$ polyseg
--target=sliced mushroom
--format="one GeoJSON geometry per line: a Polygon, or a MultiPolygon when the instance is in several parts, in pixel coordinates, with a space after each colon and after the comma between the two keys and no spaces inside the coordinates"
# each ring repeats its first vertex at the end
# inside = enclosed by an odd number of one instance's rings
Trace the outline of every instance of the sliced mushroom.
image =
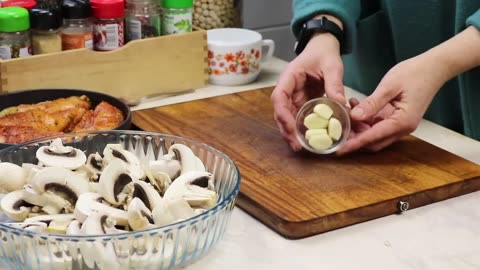
{"type": "Polygon", "coordinates": [[[147,177],[145,181],[149,183],[161,194],[163,194],[172,182],[171,179],[167,173],[159,172],[156,173],[156,177],[154,177],[152,173],[147,169],[145,171],[147,177]]]}
{"type": "Polygon", "coordinates": [[[54,215],[52,214],[68,213],[72,213],[74,209],[74,205],[63,197],[51,191],[47,191],[40,195],[46,199],[46,204],[41,207],[42,211],[49,214],[54,215]]]}
{"type": "Polygon", "coordinates": [[[81,233],[81,227],[82,223],[77,220],[72,220],[68,226],[67,225],[67,229],[66,233],[69,235],[80,235],[81,233]]]}
{"type": "Polygon", "coordinates": [[[139,159],[132,153],[125,149],[119,144],[107,144],[103,152],[103,157],[104,155],[103,162],[104,166],[109,164],[115,159],[119,159],[127,165],[127,170],[129,174],[136,179],[144,179],[145,175],[144,171],[141,166],[139,159]]]}
{"type": "Polygon", "coordinates": [[[200,158],[196,157],[196,170],[199,171],[206,171],[205,165],[204,164],[200,158]]]}
{"type": "Polygon", "coordinates": [[[43,222],[23,222],[19,223],[7,223],[5,224],[14,227],[23,229],[29,231],[41,232],[45,232],[47,228],[47,224],[43,222]]]}
{"type": "Polygon", "coordinates": [[[136,231],[154,228],[154,221],[151,212],[139,198],[133,198],[128,207],[128,219],[130,228],[136,231]]]}
{"type": "Polygon", "coordinates": [[[164,226],[183,220],[193,217],[196,213],[194,211],[186,200],[180,197],[172,199],[164,200],[156,206],[152,213],[155,225],[160,226],[164,226]]]}
{"type": "Polygon", "coordinates": [[[67,201],[73,206],[74,206],[79,196],[83,193],[89,192],[88,180],[87,180],[67,169],[58,167],[47,167],[38,172],[37,175],[32,180],[32,186],[35,191],[42,195],[47,192],[52,193],[62,198],[67,201]]]}
{"type": "Polygon", "coordinates": [[[74,212],[76,219],[82,223],[93,213],[96,212],[108,213],[109,217],[114,220],[117,225],[124,226],[128,226],[128,215],[126,211],[116,208],[110,206],[106,204],[102,203],[103,198],[100,194],[94,193],[85,193],[79,196],[74,212]]]}
{"type": "Polygon", "coordinates": [[[36,174],[37,173],[42,169],[45,168],[41,166],[36,164],[30,163],[23,163],[22,166],[26,171],[27,172],[27,176],[26,183],[31,183],[31,181],[36,174]]]}
{"type": "MultiPolygon", "coordinates": [[[[66,233],[68,235],[80,235],[82,234],[81,229],[81,225],[82,225],[78,220],[74,220],[70,222],[71,223],[67,226],[66,233]]],[[[78,260],[79,258],[79,254],[80,254],[78,246],[72,243],[66,246],[71,256],[74,260],[78,260]]]]}
{"type": "Polygon", "coordinates": [[[148,166],[149,171],[152,173],[153,177],[157,179],[163,178],[165,173],[169,176],[170,179],[173,179],[180,175],[182,166],[179,160],[173,159],[165,159],[161,158],[163,159],[149,161],[148,166]],[[159,176],[158,173],[159,173],[163,174],[159,176]]]}
{"type": "Polygon", "coordinates": [[[32,184],[28,184],[23,187],[22,191],[26,202],[36,206],[33,207],[31,212],[39,212],[39,210],[49,214],[58,214],[63,211],[67,213],[71,213],[74,207],[71,203],[62,197],[50,191],[47,191],[43,193],[40,193],[33,189],[32,184]]]}
{"type": "Polygon", "coordinates": [[[195,171],[191,172],[188,172],[178,177],[170,186],[167,190],[164,195],[164,199],[169,199],[182,198],[186,200],[192,207],[199,207],[208,208],[213,206],[216,204],[218,197],[217,193],[210,189],[213,189],[213,175],[208,172],[202,172],[195,171]]]}
{"type": "Polygon", "coordinates": [[[38,206],[43,206],[47,204],[47,198],[36,191],[33,188],[31,184],[27,184],[23,186],[22,190],[23,196],[25,199],[25,201],[33,205],[38,206]]]}
{"type": "MultiPolygon", "coordinates": [[[[85,263],[89,268],[93,268],[96,262],[99,269],[118,269],[119,267],[117,261],[117,257],[112,242],[108,242],[100,240],[90,243],[84,242],[79,246],[85,263]]],[[[94,211],[84,222],[81,227],[81,233],[87,235],[101,235],[108,234],[108,231],[115,229],[115,221],[110,218],[108,214],[94,211]]]]}
{"type": "Polygon", "coordinates": [[[30,218],[28,218],[23,222],[28,223],[35,223],[40,222],[46,224],[47,226],[44,231],[46,232],[60,234],[65,234],[67,229],[67,227],[71,222],[75,218],[73,214],[58,214],[56,215],[42,215],[30,218]]]}
{"type": "Polygon", "coordinates": [[[134,191],[132,195],[133,198],[139,198],[150,211],[152,211],[155,207],[157,203],[159,203],[162,199],[160,195],[154,188],[152,185],[143,181],[134,181],[133,186],[134,184],[134,191]]]}
{"type": "Polygon", "coordinates": [[[88,156],[86,164],[85,163],[85,168],[91,172],[91,180],[94,181],[98,181],[98,179],[100,175],[103,168],[103,159],[99,153],[94,153],[96,154],[91,154],[88,156]]]}
{"type": "Polygon", "coordinates": [[[25,222],[42,222],[48,225],[52,222],[61,223],[67,222],[67,225],[76,218],[73,214],[57,214],[55,215],[43,215],[31,218],[25,219],[25,222]]]}
{"type": "MultiPolygon", "coordinates": [[[[173,160],[174,159],[179,161],[181,165],[181,175],[191,171],[197,171],[197,157],[189,147],[183,144],[174,144],[168,149],[168,154],[173,154],[174,156],[173,160]]],[[[175,181],[176,177],[172,177],[172,181],[175,181]]]]}
{"type": "Polygon", "coordinates": [[[27,175],[28,177],[27,171],[23,168],[15,164],[6,162],[0,162],[0,193],[6,193],[21,189],[23,185],[27,183],[27,175]]]}
{"type": "Polygon", "coordinates": [[[22,190],[19,190],[8,193],[2,199],[0,203],[1,208],[4,214],[10,218],[16,221],[24,221],[27,217],[31,210],[33,205],[25,201],[22,190]]]}
{"type": "Polygon", "coordinates": [[[43,146],[38,149],[36,153],[36,156],[39,161],[46,166],[55,167],[62,167],[67,169],[74,170],[80,167],[85,164],[86,160],[86,156],[81,150],[68,146],[64,146],[61,140],[58,138],[53,140],[49,146],[43,146]]]}
{"type": "Polygon", "coordinates": [[[133,192],[133,179],[131,175],[127,173],[126,164],[119,159],[115,158],[106,166],[101,175],[99,181],[98,192],[104,197],[106,201],[113,205],[118,206],[125,203],[128,198],[130,197],[133,192]]]}

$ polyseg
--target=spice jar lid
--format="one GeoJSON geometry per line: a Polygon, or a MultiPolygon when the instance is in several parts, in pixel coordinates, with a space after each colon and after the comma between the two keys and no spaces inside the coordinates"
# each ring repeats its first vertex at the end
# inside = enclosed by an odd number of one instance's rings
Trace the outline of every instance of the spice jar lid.
{"type": "Polygon", "coordinates": [[[83,19],[88,18],[91,16],[91,12],[90,3],[88,0],[65,0],[63,3],[62,8],[63,18],[70,19],[83,19]]]}
{"type": "Polygon", "coordinates": [[[163,0],[162,3],[162,7],[166,8],[181,9],[185,8],[189,8],[193,7],[193,0],[163,0]]]}
{"type": "Polygon", "coordinates": [[[37,5],[37,2],[33,0],[9,0],[2,2],[2,7],[22,7],[28,9],[26,10],[30,10],[37,5]]]}
{"type": "Polygon", "coordinates": [[[46,31],[59,29],[62,25],[62,21],[61,10],[58,8],[51,9],[33,8],[30,12],[31,28],[35,30],[41,30],[46,31]]]}
{"type": "Polygon", "coordinates": [[[125,13],[125,2],[122,0],[92,0],[91,2],[91,6],[93,13],[94,17],[102,19],[115,19],[119,18],[124,17],[125,13]]]}
{"type": "Polygon", "coordinates": [[[0,10],[0,32],[15,32],[29,30],[30,26],[29,14],[27,9],[20,7],[2,7],[0,10]]]}

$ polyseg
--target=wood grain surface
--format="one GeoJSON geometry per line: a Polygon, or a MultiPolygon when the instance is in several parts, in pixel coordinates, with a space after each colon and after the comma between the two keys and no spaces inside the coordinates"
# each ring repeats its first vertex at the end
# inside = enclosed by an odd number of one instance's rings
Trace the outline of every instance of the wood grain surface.
{"type": "Polygon", "coordinates": [[[133,112],[133,124],[144,130],[172,134],[188,137],[208,144],[230,156],[238,166],[242,177],[241,189],[237,205],[284,237],[297,239],[399,212],[399,201],[407,202],[410,209],[475,191],[480,189],[480,166],[463,159],[412,136],[408,136],[390,147],[378,153],[358,153],[340,158],[333,155],[319,156],[304,152],[294,153],[282,139],[273,119],[273,108],[270,100],[271,88],[267,88],[133,112]]]}
{"type": "Polygon", "coordinates": [[[107,52],[98,52],[87,49],[80,49],[61,52],[7,60],[0,59],[0,93],[36,89],[74,89],[91,90],[108,94],[117,97],[132,100],[155,94],[170,93],[176,93],[207,86],[208,75],[206,31],[195,31],[190,33],[185,33],[131,41],[121,48],[107,52]]]}

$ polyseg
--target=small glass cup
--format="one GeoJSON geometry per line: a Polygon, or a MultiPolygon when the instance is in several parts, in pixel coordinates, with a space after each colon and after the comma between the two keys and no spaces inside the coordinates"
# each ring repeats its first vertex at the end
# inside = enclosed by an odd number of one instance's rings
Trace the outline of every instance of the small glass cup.
{"type": "Polygon", "coordinates": [[[349,114],[345,106],[334,100],[326,97],[322,97],[313,99],[307,102],[302,106],[297,114],[296,119],[296,125],[295,134],[299,142],[303,147],[305,149],[313,153],[320,154],[330,154],[338,150],[347,140],[350,134],[351,128],[351,123],[349,114]],[[308,129],[304,124],[305,117],[312,113],[314,108],[317,104],[325,104],[329,106],[333,111],[333,117],[339,120],[342,126],[342,135],[338,140],[334,140],[332,145],[328,149],[320,151],[315,149],[311,147],[305,137],[305,133],[308,129]]]}

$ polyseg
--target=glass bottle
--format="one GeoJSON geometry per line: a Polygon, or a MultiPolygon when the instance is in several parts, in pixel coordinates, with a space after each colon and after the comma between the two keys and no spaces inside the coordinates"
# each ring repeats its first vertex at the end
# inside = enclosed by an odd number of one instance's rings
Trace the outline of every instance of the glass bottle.
{"type": "Polygon", "coordinates": [[[99,51],[110,51],[122,47],[124,44],[124,28],[125,6],[125,2],[122,0],[93,0],[91,2],[94,20],[93,24],[94,28],[94,50],[99,51]]]}
{"type": "Polygon", "coordinates": [[[239,0],[194,0],[193,25],[199,28],[206,30],[217,28],[232,28],[230,27],[238,28],[242,27],[241,18],[241,4],[239,0]]]}
{"type": "Polygon", "coordinates": [[[88,1],[80,0],[64,0],[62,8],[64,27],[62,31],[62,50],[67,50],[83,48],[93,49],[93,28],[90,5],[88,1]]]}
{"type": "Polygon", "coordinates": [[[156,37],[161,35],[161,22],[160,13],[157,5],[151,0],[127,0],[126,28],[126,37],[128,41],[147,38],[152,37],[156,37]]]}
{"type": "Polygon", "coordinates": [[[162,0],[162,35],[167,35],[179,33],[192,32],[192,22],[193,4],[193,0],[162,0]]]}
{"type": "Polygon", "coordinates": [[[30,12],[32,39],[33,55],[52,53],[62,51],[61,34],[61,29],[62,23],[61,10],[57,8],[49,10],[50,9],[33,8],[30,12]]]}
{"type": "Polygon", "coordinates": [[[2,7],[0,10],[0,58],[7,59],[26,57],[31,55],[31,49],[30,24],[29,13],[27,9],[20,7],[2,7]]]}

